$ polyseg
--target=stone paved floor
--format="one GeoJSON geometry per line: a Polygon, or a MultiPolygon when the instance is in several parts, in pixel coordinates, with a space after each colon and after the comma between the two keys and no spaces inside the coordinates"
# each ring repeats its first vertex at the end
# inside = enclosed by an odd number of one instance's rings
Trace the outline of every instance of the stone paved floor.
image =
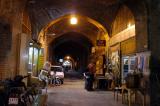
{"type": "Polygon", "coordinates": [[[48,92],[48,106],[125,106],[127,105],[123,105],[119,99],[119,102],[118,102],[113,99],[113,92],[109,91],[91,91],[89,92],[84,89],[84,81],[82,80],[73,80],[66,79],[68,80],[65,80],[64,84],[60,86],[53,87],[49,87],[48,92]]]}

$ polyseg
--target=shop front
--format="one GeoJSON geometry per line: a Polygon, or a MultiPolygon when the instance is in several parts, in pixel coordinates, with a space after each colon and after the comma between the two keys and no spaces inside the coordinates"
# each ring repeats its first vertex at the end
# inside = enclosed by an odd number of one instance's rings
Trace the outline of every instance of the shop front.
{"type": "Polygon", "coordinates": [[[109,56],[108,71],[111,71],[113,74],[115,83],[114,81],[115,86],[116,85],[119,85],[120,83],[121,74],[120,63],[120,43],[116,44],[110,47],[109,50],[110,54],[109,52],[110,55],[109,56]]]}
{"type": "Polygon", "coordinates": [[[137,67],[140,72],[143,73],[144,76],[149,76],[150,72],[149,66],[150,56],[150,52],[149,51],[145,51],[147,52],[136,53],[137,61],[137,67]]]}
{"type": "Polygon", "coordinates": [[[122,55],[121,62],[121,79],[122,83],[125,83],[126,78],[129,73],[133,73],[136,69],[137,67],[137,63],[136,50],[135,37],[133,37],[131,38],[126,40],[122,42],[121,43],[121,57],[122,55]]]}
{"type": "Polygon", "coordinates": [[[29,56],[28,61],[28,73],[30,73],[34,76],[38,76],[39,70],[41,66],[42,68],[43,60],[43,49],[40,48],[40,44],[34,42],[31,42],[29,43],[28,56],[29,54],[28,58],[29,56]]]}
{"type": "Polygon", "coordinates": [[[129,73],[133,73],[135,71],[136,67],[136,56],[134,55],[130,55],[132,56],[123,56],[122,59],[122,75],[121,73],[122,77],[121,75],[122,79],[122,82],[125,82],[126,78],[128,74],[129,73]]]}

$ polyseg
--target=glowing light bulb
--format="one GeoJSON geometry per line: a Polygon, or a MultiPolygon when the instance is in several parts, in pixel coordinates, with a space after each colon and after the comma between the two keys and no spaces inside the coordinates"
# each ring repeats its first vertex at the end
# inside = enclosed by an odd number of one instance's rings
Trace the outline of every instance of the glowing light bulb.
{"type": "Polygon", "coordinates": [[[70,56],[65,57],[68,59],[70,59],[70,56]]]}
{"type": "Polygon", "coordinates": [[[76,17],[72,17],[70,20],[70,24],[74,25],[77,24],[78,21],[76,17]]]}

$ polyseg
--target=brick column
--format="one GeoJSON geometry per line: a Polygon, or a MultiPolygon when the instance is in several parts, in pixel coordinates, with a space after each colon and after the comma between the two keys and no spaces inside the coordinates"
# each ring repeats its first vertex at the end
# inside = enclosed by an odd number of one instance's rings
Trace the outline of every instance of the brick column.
{"type": "Polygon", "coordinates": [[[49,44],[47,42],[47,38],[45,39],[44,48],[44,62],[48,61],[49,59],[49,44]]]}
{"type": "Polygon", "coordinates": [[[19,64],[20,60],[20,38],[21,40],[20,36],[21,38],[22,24],[21,25],[22,20],[21,22],[22,17],[20,17],[21,15],[17,13],[18,14],[13,15],[14,18],[12,20],[12,24],[11,22],[12,26],[12,39],[11,46],[12,44],[10,54],[9,59],[10,57],[9,61],[10,59],[9,63],[10,67],[9,71],[13,73],[13,76],[17,74],[19,74],[20,62],[19,64]],[[18,20],[20,21],[17,21],[18,20]]]}
{"type": "Polygon", "coordinates": [[[160,1],[158,0],[153,0],[155,1],[151,1],[150,6],[150,11],[151,9],[149,16],[150,17],[149,24],[149,45],[151,52],[150,69],[151,69],[150,80],[150,88],[151,98],[150,96],[151,100],[151,106],[159,106],[160,104],[160,1]]]}
{"type": "MultiPolygon", "coordinates": [[[[0,20],[0,79],[2,79],[6,78],[7,74],[8,69],[9,71],[9,66],[8,59],[10,58],[8,58],[10,50],[11,50],[11,44],[12,40],[11,33],[11,27],[9,23],[4,21],[5,20],[0,20]]],[[[11,76],[11,73],[10,74],[11,76]]]]}
{"type": "Polygon", "coordinates": [[[3,29],[4,30],[0,31],[0,40],[1,45],[0,46],[0,50],[3,52],[0,52],[0,73],[2,73],[2,77],[1,75],[0,78],[4,78],[13,77],[18,71],[19,73],[19,64],[20,54],[19,56],[20,51],[19,36],[22,30],[22,13],[25,3],[25,1],[21,1],[17,0],[13,1],[7,0],[1,0],[0,3],[0,24],[6,22],[7,25],[8,24],[7,28],[5,24],[2,24],[2,28],[0,26],[0,30],[3,29]],[[7,30],[9,26],[9,30],[7,32],[6,28],[7,30]],[[1,20],[2,19],[4,20],[1,20]]]}

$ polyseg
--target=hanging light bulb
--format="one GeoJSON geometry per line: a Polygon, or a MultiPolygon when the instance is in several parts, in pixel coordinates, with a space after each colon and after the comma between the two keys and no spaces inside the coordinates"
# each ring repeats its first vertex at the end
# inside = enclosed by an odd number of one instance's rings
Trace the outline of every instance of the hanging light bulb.
{"type": "Polygon", "coordinates": [[[70,22],[70,24],[74,25],[77,24],[78,21],[76,17],[71,17],[70,22]]]}

